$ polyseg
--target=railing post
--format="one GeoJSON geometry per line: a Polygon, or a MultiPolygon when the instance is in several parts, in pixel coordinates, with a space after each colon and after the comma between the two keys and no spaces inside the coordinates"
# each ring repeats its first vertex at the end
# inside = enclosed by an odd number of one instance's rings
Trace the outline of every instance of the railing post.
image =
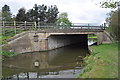
{"type": "Polygon", "coordinates": [[[2,25],[4,28],[5,23],[4,25],[4,21],[2,21],[2,25]]]}
{"type": "Polygon", "coordinates": [[[100,29],[102,29],[101,25],[100,24],[100,29]]]}
{"type": "Polygon", "coordinates": [[[3,25],[2,30],[4,36],[5,34],[5,21],[3,21],[3,25]]]}
{"type": "Polygon", "coordinates": [[[88,24],[88,31],[90,28],[89,29],[90,25],[88,24]]]}
{"type": "Polygon", "coordinates": [[[26,24],[27,22],[25,20],[25,30],[26,28],[26,24]]]}
{"type": "Polygon", "coordinates": [[[34,22],[35,28],[36,30],[36,22],[34,22]]]}
{"type": "Polygon", "coordinates": [[[14,21],[14,29],[16,35],[16,21],[14,21]]]}
{"type": "Polygon", "coordinates": [[[103,24],[101,25],[102,27],[102,31],[104,29],[103,24]]]}
{"type": "Polygon", "coordinates": [[[104,23],[104,31],[106,27],[106,23],[104,23]]]}
{"type": "Polygon", "coordinates": [[[35,32],[36,34],[37,26],[36,21],[35,23],[34,21],[35,28],[35,32]]]}
{"type": "Polygon", "coordinates": [[[40,30],[40,22],[38,22],[38,27],[40,30]]]}

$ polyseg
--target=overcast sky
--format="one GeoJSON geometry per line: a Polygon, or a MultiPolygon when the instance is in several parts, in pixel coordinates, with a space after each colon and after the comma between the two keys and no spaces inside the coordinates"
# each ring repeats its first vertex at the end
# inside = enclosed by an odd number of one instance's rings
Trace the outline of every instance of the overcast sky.
{"type": "Polygon", "coordinates": [[[33,8],[34,4],[36,4],[40,5],[44,4],[48,6],[53,5],[57,5],[58,8],[61,14],[61,12],[66,12],[68,13],[68,17],[71,22],[74,23],[93,23],[100,24],[105,22],[105,18],[107,17],[106,14],[110,12],[110,9],[106,9],[100,8],[100,5],[95,5],[97,4],[102,0],[1,0],[0,3],[0,7],[3,7],[6,3],[9,7],[10,5],[10,7],[12,14],[16,15],[15,14],[19,11],[18,10],[23,7],[28,10],[32,8],[33,8]]]}

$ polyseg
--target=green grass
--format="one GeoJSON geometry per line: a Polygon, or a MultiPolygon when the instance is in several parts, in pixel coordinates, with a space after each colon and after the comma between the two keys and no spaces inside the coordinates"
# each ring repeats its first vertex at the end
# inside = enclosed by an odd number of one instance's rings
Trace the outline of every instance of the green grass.
{"type": "Polygon", "coordinates": [[[25,31],[27,30],[18,29],[16,30],[16,34],[15,33],[14,29],[10,28],[11,29],[4,29],[5,33],[6,34],[1,35],[0,37],[2,40],[2,44],[6,44],[8,39],[9,39],[14,36],[15,36],[15,35],[25,31]]]}
{"type": "Polygon", "coordinates": [[[93,38],[97,39],[97,36],[88,36],[88,38],[93,38]]]}
{"type": "Polygon", "coordinates": [[[9,39],[17,34],[21,33],[22,32],[32,30],[37,30],[35,28],[27,29],[16,29],[16,34],[14,28],[5,28],[2,33],[5,33],[0,35],[0,39],[2,39],[2,44],[6,44],[8,39],[9,39]]]}
{"type": "Polygon", "coordinates": [[[89,57],[88,55],[85,59],[86,66],[84,67],[83,71],[79,76],[79,78],[118,78],[118,44],[116,43],[111,43],[109,44],[104,44],[96,46],[92,46],[91,48],[93,51],[89,57]]]}
{"type": "MultiPolygon", "coordinates": [[[[11,29],[6,28],[5,30],[4,28],[5,34],[0,34],[0,39],[1,41],[0,46],[2,44],[6,44],[8,39],[9,39],[17,34],[21,33],[22,32],[26,31],[28,30],[18,29],[17,28],[16,33],[15,35],[14,29],[10,28],[11,29]]],[[[6,56],[10,56],[8,57],[15,55],[15,53],[14,52],[4,51],[0,51],[0,55],[6,56]]],[[[32,28],[32,30],[35,30],[35,28],[32,28]]]]}
{"type": "Polygon", "coordinates": [[[3,51],[0,53],[0,55],[11,57],[9,56],[14,56],[15,54],[15,52],[3,51]]]}
{"type": "Polygon", "coordinates": [[[89,34],[88,37],[89,38],[93,38],[97,39],[97,36],[93,34],[89,34]]]}

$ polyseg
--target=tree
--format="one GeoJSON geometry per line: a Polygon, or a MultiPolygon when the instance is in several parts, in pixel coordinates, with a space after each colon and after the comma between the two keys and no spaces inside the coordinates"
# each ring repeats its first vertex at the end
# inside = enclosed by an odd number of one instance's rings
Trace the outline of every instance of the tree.
{"type": "Polygon", "coordinates": [[[59,17],[60,18],[67,18],[68,16],[69,15],[65,12],[64,12],[60,14],[59,17]]]}
{"type": "Polygon", "coordinates": [[[34,21],[38,22],[38,21],[46,23],[55,23],[57,20],[57,16],[59,12],[57,6],[56,5],[52,6],[52,4],[50,7],[43,4],[44,5],[39,5],[35,4],[33,8],[29,10],[28,11],[26,14],[26,16],[29,22],[30,21],[34,21]]]}
{"type": "Polygon", "coordinates": [[[27,20],[26,16],[26,12],[25,8],[20,8],[18,11],[18,13],[16,17],[16,21],[26,21],[27,20]]]}
{"type": "Polygon", "coordinates": [[[109,25],[108,30],[113,38],[118,41],[120,40],[119,33],[120,35],[120,32],[118,31],[120,28],[120,21],[119,23],[120,19],[120,16],[119,18],[120,14],[120,7],[119,9],[120,5],[120,2],[117,0],[105,0],[107,1],[100,2],[102,8],[117,8],[118,5],[118,10],[112,11],[110,12],[108,18],[106,20],[108,24],[109,25]]]}
{"type": "Polygon", "coordinates": [[[38,14],[38,18],[39,18],[41,22],[45,22],[46,20],[47,7],[47,6],[43,4],[44,5],[39,5],[38,10],[39,11],[38,14]]]}
{"type": "Polygon", "coordinates": [[[68,17],[68,14],[65,12],[64,12],[60,14],[59,17],[57,21],[57,25],[58,25],[71,26],[72,24],[67,17],[68,17]]]}
{"type": "Polygon", "coordinates": [[[107,18],[107,22],[109,25],[108,31],[109,31],[112,37],[116,40],[120,39],[119,37],[120,33],[118,30],[120,30],[120,23],[117,21],[120,21],[120,18],[117,16],[120,16],[120,14],[117,13],[120,13],[120,10],[115,10],[117,11],[111,11],[113,12],[109,13],[109,17],[107,18]]]}
{"type": "Polygon", "coordinates": [[[38,7],[36,3],[33,8],[33,14],[32,12],[33,16],[33,20],[36,22],[38,22],[38,13],[39,15],[38,11],[38,7]]]}
{"type": "Polygon", "coordinates": [[[28,12],[26,14],[27,21],[33,22],[34,20],[34,11],[35,10],[32,9],[28,10],[28,12]]]}
{"type": "Polygon", "coordinates": [[[8,5],[4,5],[2,8],[2,20],[5,21],[10,21],[11,19],[11,15],[12,15],[10,11],[10,7],[8,5]]]}
{"type": "Polygon", "coordinates": [[[46,13],[46,22],[49,23],[55,23],[57,20],[57,16],[59,12],[57,6],[55,5],[50,7],[49,7],[48,11],[46,13]]]}
{"type": "Polygon", "coordinates": [[[0,23],[2,20],[2,12],[0,10],[0,23]]]}
{"type": "Polygon", "coordinates": [[[116,8],[118,5],[118,0],[103,0],[105,1],[100,2],[101,7],[104,8],[116,8]]]}

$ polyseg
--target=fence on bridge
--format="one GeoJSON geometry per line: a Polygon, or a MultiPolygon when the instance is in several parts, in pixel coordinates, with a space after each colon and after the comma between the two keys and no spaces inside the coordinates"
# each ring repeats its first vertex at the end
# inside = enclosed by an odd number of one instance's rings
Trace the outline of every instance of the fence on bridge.
{"type": "Polygon", "coordinates": [[[68,26],[66,25],[59,25],[55,23],[50,23],[36,22],[26,22],[28,21],[22,22],[16,22],[18,21],[8,22],[4,21],[0,23],[2,27],[2,32],[4,36],[6,33],[12,33],[16,34],[21,32],[24,31],[29,30],[33,30],[48,29],[76,29],[87,30],[91,31],[89,30],[95,30],[93,31],[98,30],[105,30],[106,26],[105,23],[101,25],[97,26],[99,25],[96,25],[88,23],[89,24],[85,23],[87,24],[77,23],[73,23],[73,24],[68,26]]]}

